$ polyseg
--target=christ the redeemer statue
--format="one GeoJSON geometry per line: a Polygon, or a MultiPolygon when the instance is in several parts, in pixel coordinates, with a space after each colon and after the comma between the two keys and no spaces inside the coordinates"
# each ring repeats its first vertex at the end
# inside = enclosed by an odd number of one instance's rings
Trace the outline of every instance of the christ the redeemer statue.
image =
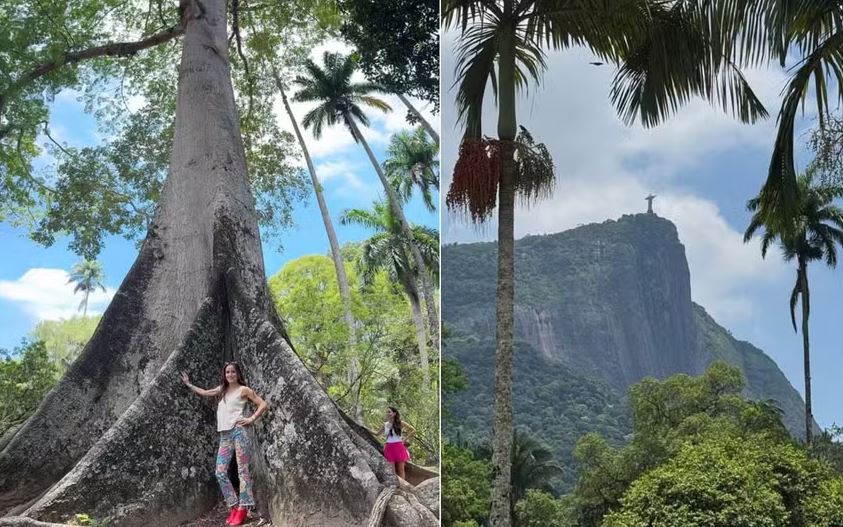
{"type": "Polygon", "coordinates": [[[648,208],[647,213],[650,214],[654,214],[654,212],[652,206],[653,200],[658,196],[650,194],[644,199],[649,202],[648,203],[648,208]]]}

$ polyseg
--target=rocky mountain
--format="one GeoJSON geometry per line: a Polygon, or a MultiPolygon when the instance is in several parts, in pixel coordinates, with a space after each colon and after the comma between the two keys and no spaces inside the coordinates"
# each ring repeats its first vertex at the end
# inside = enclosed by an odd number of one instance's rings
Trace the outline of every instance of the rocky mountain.
{"type": "MultiPolygon", "coordinates": [[[[751,344],[736,340],[691,299],[690,276],[684,248],[672,223],[653,214],[640,214],[581,227],[554,235],[530,236],[516,241],[516,279],[514,399],[517,425],[530,428],[552,445],[561,461],[568,464],[575,439],[589,431],[597,431],[620,442],[629,429],[628,416],[621,410],[628,386],[647,376],[662,378],[677,373],[700,374],[713,360],[720,359],[741,367],[748,380],[747,396],[773,401],[783,411],[786,424],[797,435],[805,418],[801,399],[774,362],[751,344]]],[[[442,317],[451,334],[442,353],[462,363],[471,384],[468,389],[449,399],[453,421],[445,426],[446,436],[481,439],[489,434],[494,369],[496,243],[445,245],[442,258],[442,317]]]]}

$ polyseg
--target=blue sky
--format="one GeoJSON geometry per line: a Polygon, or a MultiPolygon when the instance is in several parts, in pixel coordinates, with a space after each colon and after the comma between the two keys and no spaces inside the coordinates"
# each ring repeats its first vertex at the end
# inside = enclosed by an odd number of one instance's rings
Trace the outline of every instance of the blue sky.
{"type": "MultiPolygon", "coordinates": [[[[58,240],[53,247],[45,248],[29,240],[25,231],[0,222],[0,246],[7,257],[0,258],[0,348],[10,349],[18,345],[39,320],[67,318],[76,312],[81,296],[73,294],[73,286],[67,284],[67,273],[80,258],[67,250],[67,240],[58,240]]],[[[363,148],[354,143],[344,128],[335,127],[325,131],[319,141],[315,141],[308,130],[304,134],[326,193],[326,198],[340,242],[357,241],[367,238],[371,233],[360,227],[339,225],[338,217],[346,208],[367,208],[384,193],[363,148]]],[[[307,254],[327,254],[329,248],[322,221],[314,196],[307,201],[296,205],[293,214],[296,226],[282,235],[283,252],[278,252],[274,239],[264,244],[265,268],[268,276],[277,272],[286,262],[307,254]]],[[[84,110],[73,92],[64,92],[57,97],[52,109],[50,127],[52,135],[73,146],[84,146],[98,141],[96,123],[84,110]]],[[[102,313],[138,255],[135,242],[116,236],[108,238],[99,260],[104,266],[106,293],[99,291],[91,295],[89,313],[102,313]]],[[[404,120],[406,110],[396,97],[384,97],[396,111],[386,115],[369,113],[373,127],[364,131],[377,157],[383,161],[390,135],[409,126],[404,120]]],[[[428,213],[418,196],[405,209],[411,222],[439,227],[438,212],[428,213]]],[[[282,129],[292,130],[279,100],[274,110],[282,129]]],[[[314,48],[312,56],[319,63],[323,49],[347,49],[336,42],[314,48]]],[[[438,129],[438,119],[429,114],[425,102],[415,100],[415,104],[438,129]]],[[[308,104],[293,104],[293,111],[300,120],[308,108],[308,104]]],[[[45,156],[38,165],[49,167],[51,160],[45,156]]]]}
{"type": "MultiPolygon", "coordinates": [[[[675,222],[689,262],[693,298],[737,338],[751,342],[773,358],[799,393],[803,393],[802,340],[791,328],[788,303],[795,277],[794,265],[783,263],[777,250],[771,250],[763,261],[757,243],[743,244],[742,235],[750,218],[745,201],[757,194],[765,179],[775,132],[775,121],[787,75],[780,68],[746,71],[747,77],[772,117],[755,125],[743,125],[704,102],[694,101],[663,125],[647,131],[640,126],[624,126],[610,102],[609,87],[614,71],[607,66],[597,67],[587,64],[596,59],[583,49],[548,54],[548,70],[541,86],[519,96],[518,119],[538,141],[546,143],[556,163],[557,187],[554,196],[525,211],[516,212],[516,236],[558,232],[583,224],[646,211],[645,195],[652,192],[658,195],[654,204],[656,213],[675,222]]],[[[818,263],[810,268],[813,405],[815,417],[823,427],[843,422],[839,385],[843,372],[839,332],[843,269],[833,272],[818,263]]],[[[442,71],[443,189],[448,186],[462,130],[456,125],[453,90],[447,90],[454,82],[453,33],[443,35],[442,71]]],[[[480,233],[460,219],[446,213],[442,220],[443,243],[493,239],[494,225],[480,233]]],[[[484,132],[495,136],[496,122],[494,100],[489,96],[484,106],[484,132]]],[[[808,112],[799,123],[797,146],[804,163],[806,133],[814,121],[808,112]]]]}

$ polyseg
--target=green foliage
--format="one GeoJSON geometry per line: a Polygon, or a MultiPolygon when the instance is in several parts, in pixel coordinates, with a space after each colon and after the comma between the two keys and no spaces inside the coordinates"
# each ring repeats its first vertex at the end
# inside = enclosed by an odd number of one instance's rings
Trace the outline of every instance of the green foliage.
{"type": "Polygon", "coordinates": [[[805,451],[791,443],[781,442],[761,434],[745,438],[723,435],[712,435],[697,443],[686,443],[675,457],[635,481],[622,498],[622,507],[606,516],[602,526],[607,527],[620,527],[644,525],[670,525],[724,527],[798,525],[810,525],[804,515],[804,501],[815,493],[819,482],[828,477],[817,463],[809,459],[805,451]]]}
{"type": "Polygon", "coordinates": [[[805,525],[812,527],[834,527],[843,525],[843,477],[838,476],[833,479],[826,479],[820,482],[818,488],[806,500],[804,508],[805,525]]]}
{"type": "MultiPolygon", "coordinates": [[[[379,429],[387,405],[397,406],[403,418],[417,429],[417,440],[410,447],[414,459],[433,461],[438,457],[438,401],[436,393],[424,393],[421,376],[418,366],[415,336],[408,303],[401,291],[383,272],[375,272],[368,286],[362,287],[360,272],[353,263],[346,260],[346,271],[351,289],[353,315],[359,323],[357,332],[358,350],[347,350],[347,327],[343,318],[343,308],[332,260],[327,256],[313,255],[299,258],[288,263],[268,281],[279,313],[285,320],[288,331],[303,362],[335,401],[347,409],[350,404],[348,370],[350,352],[355,351],[359,360],[360,396],[367,422],[379,423],[369,428],[379,429]]],[[[360,248],[346,246],[342,249],[344,257],[353,260],[360,248]]],[[[438,365],[434,362],[430,373],[437,375],[438,365]]]]}
{"type": "MultiPolygon", "coordinates": [[[[166,178],[172,145],[181,43],[180,36],[139,52],[113,57],[99,57],[66,64],[67,55],[115,42],[135,42],[179,25],[178,2],[122,2],[111,0],[75,0],[47,5],[42,2],[4,3],[0,8],[0,104],[0,220],[27,228],[34,240],[46,246],[69,234],[71,251],[92,260],[101,250],[104,237],[117,234],[136,241],[145,234],[166,178]],[[51,109],[56,95],[75,93],[98,124],[96,144],[80,144],[76,137],[68,142],[51,133],[51,109]],[[33,159],[44,152],[55,158],[44,170],[33,169],[33,159]],[[58,66],[44,76],[32,77],[39,66],[52,63],[58,66]]],[[[303,174],[292,162],[298,154],[292,135],[278,129],[272,109],[276,88],[269,72],[269,62],[287,68],[339,25],[334,2],[322,0],[302,0],[253,6],[238,15],[239,38],[230,39],[231,69],[252,188],[263,237],[279,240],[281,232],[292,224],[292,204],[306,197],[308,188],[303,174]]],[[[229,9],[230,30],[234,30],[234,13],[229,9]]]]}
{"type": "Polygon", "coordinates": [[[804,448],[792,441],[776,412],[763,402],[746,401],[740,394],[744,381],[738,369],[716,362],[701,376],[675,375],[663,381],[648,378],[630,388],[630,398],[634,422],[634,434],[628,445],[622,448],[613,448],[597,435],[586,436],[578,445],[576,455],[583,465],[583,470],[574,492],[565,499],[568,524],[584,527],[627,527],[648,525],[725,527],[790,525],[795,526],[822,525],[832,516],[825,513],[815,495],[824,491],[833,504],[840,475],[834,475],[827,463],[812,459],[804,448]]]}
{"type": "MultiPolygon", "coordinates": [[[[514,426],[540,435],[553,453],[556,463],[565,468],[562,474],[551,482],[555,491],[563,492],[573,488],[577,475],[573,454],[576,443],[581,437],[591,432],[596,432],[609,438],[613,444],[621,444],[631,429],[628,408],[615,391],[603,383],[590,377],[577,374],[561,362],[544,357],[523,340],[516,339],[514,346],[514,377],[517,387],[513,390],[514,426]]],[[[468,382],[467,388],[457,393],[449,392],[447,388],[449,380],[444,374],[448,366],[443,367],[443,383],[447,387],[443,394],[443,406],[449,410],[443,417],[443,435],[451,441],[462,439],[476,444],[486,442],[491,436],[491,411],[493,406],[494,364],[495,347],[493,338],[486,336],[479,337],[452,330],[443,353],[444,361],[454,360],[462,367],[468,382]]],[[[443,287],[443,292],[453,294],[443,287]]],[[[446,298],[442,306],[448,306],[446,298]]]]}
{"type": "MultiPolygon", "coordinates": [[[[358,265],[363,271],[363,282],[368,283],[375,272],[384,270],[393,282],[401,284],[410,298],[418,297],[417,276],[410,254],[410,240],[406,239],[402,231],[398,220],[386,202],[376,200],[370,209],[350,209],[343,212],[340,221],[343,225],[356,224],[376,231],[374,235],[363,243],[359,255],[358,265]]],[[[411,225],[410,229],[417,247],[422,255],[425,265],[438,277],[439,257],[439,234],[436,229],[425,226],[411,225]]]]}
{"type": "Polygon", "coordinates": [[[32,331],[30,337],[35,341],[43,342],[50,361],[57,366],[58,377],[64,373],[72,362],[76,359],[92,336],[101,318],[99,315],[92,317],[75,317],[65,320],[47,320],[39,322],[32,331]]]}
{"type": "Polygon", "coordinates": [[[43,398],[57,381],[59,374],[59,367],[50,360],[45,346],[41,341],[29,342],[25,341],[11,353],[5,350],[0,350],[0,407],[0,436],[12,427],[23,423],[37,408],[43,398]]]}
{"type": "Polygon", "coordinates": [[[562,468],[555,463],[552,452],[542,444],[522,430],[515,430],[512,444],[511,467],[512,497],[513,505],[521,499],[529,489],[536,489],[551,493],[553,489],[550,483],[555,478],[562,474],[562,468]]]}
{"type": "Polygon", "coordinates": [[[438,159],[439,145],[431,141],[423,127],[417,127],[413,132],[401,131],[392,136],[387,152],[387,158],[383,164],[386,175],[400,197],[406,202],[411,199],[414,190],[417,186],[427,208],[431,212],[436,210],[431,187],[439,190],[439,163],[438,159]]]}
{"type": "Polygon", "coordinates": [[[516,525],[520,527],[542,527],[563,525],[565,518],[565,513],[564,504],[550,494],[541,490],[533,489],[529,489],[521,500],[519,500],[515,506],[516,517],[517,521],[516,525]]]}
{"type": "MultiPolygon", "coordinates": [[[[701,376],[675,375],[662,381],[649,378],[631,387],[629,404],[634,418],[633,435],[624,447],[613,446],[597,433],[588,434],[579,441],[573,454],[582,469],[573,492],[557,500],[539,484],[529,485],[515,505],[516,526],[545,525],[577,527],[643,527],[648,525],[684,527],[746,527],[755,526],[828,527],[840,525],[843,500],[843,474],[829,462],[829,455],[839,453],[840,444],[833,442],[835,430],[828,431],[822,456],[813,455],[790,438],[777,412],[766,403],[745,400],[741,395],[744,381],[738,369],[716,362],[701,376]]],[[[475,469],[490,466],[488,447],[446,443],[443,467],[443,525],[456,525],[458,521],[476,520],[482,526],[488,515],[490,474],[475,469]]],[[[539,465],[544,456],[534,456],[532,463],[539,465]]],[[[519,466],[516,455],[512,465],[516,473],[519,466]]],[[[543,406],[533,404],[533,413],[543,406]]],[[[552,434],[543,433],[542,438],[553,438],[552,434]]]]}
{"type": "Polygon", "coordinates": [[[814,152],[810,170],[815,170],[820,177],[820,182],[840,185],[843,184],[843,115],[828,115],[823,126],[819,126],[812,131],[808,143],[809,148],[814,152]]]}
{"type": "Polygon", "coordinates": [[[817,435],[811,445],[811,451],[813,456],[829,464],[835,472],[843,474],[843,427],[832,425],[829,429],[817,435]]]}
{"type": "Polygon", "coordinates": [[[434,105],[434,113],[439,111],[439,2],[431,0],[336,0],[342,16],[341,35],[356,47],[356,55],[363,71],[368,78],[394,92],[407,94],[427,100],[434,105]]]}
{"type": "Polygon", "coordinates": [[[442,361],[442,371],[441,375],[442,379],[442,391],[443,395],[448,395],[456,393],[465,389],[468,387],[468,382],[463,369],[457,361],[445,357],[442,361]]]}
{"type": "Polygon", "coordinates": [[[442,474],[442,499],[441,506],[443,527],[470,525],[472,521],[478,522],[474,525],[484,524],[488,517],[490,504],[489,483],[491,476],[491,462],[487,459],[479,459],[469,450],[445,441],[443,445],[442,474]]]}

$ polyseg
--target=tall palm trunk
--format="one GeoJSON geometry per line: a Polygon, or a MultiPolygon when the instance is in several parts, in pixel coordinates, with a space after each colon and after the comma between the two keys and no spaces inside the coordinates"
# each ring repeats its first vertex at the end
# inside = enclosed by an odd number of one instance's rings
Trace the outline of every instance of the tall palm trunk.
{"type": "Polygon", "coordinates": [[[88,302],[90,290],[86,289],[83,307],[83,318],[85,318],[86,317],[88,302]]]}
{"type": "MultiPolygon", "coordinates": [[[[512,388],[514,285],[514,262],[513,258],[515,177],[514,142],[516,134],[514,28],[503,26],[500,33],[501,44],[499,54],[499,110],[498,133],[501,144],[501,156],[498,213],[498,258],[496,322],[495,394],[493,441],[490,525],[494,527],[509,527],[511,523],[511,483],[512,421],[512,388]]],[[[512,10],[512,2],[505,2],[505,16],[512,10]]]]}
{"type": "Polygon", "coordinates": [[[417,286],[414,282],[412,276],[402,274],[400,279],[410,303],[412,316],[416,330],[423,381],[424,390],[429,390],[430,386],[429,361],[426,344],[427,341],[425,328],[417,286]]]}
{"type": "Polygon", "coordinates": [[[294,131],[303,152],[316,196],[318,205],[327,234],[334,264],[341,297],[343,305],[344,317],[349,333],[348,344],[351,357],[349,367],[349,393],[353,394],[353,403],[355,419],[358,424],[363,424],[363,411],[358,394],[360,390],[354,390],[354,384],[359,382],[358,375],[359,367],[357,359],[356,334],[355,321],[353,316],[350,290],[339,245],[326,202],[323,194],[323,190],[308,150],[288,101],[283,84],[273,64],[272,71],[276,86],[280,93],[286,111],[292,123],[294,131]]]}
{"type": "Polygon", "coordinates": [[[403,234],[409,242],[411,254],[418,270],[422,285],[422,291],[428,315],[430,331],[434,349],[438,349],[439,335],[439,321],[438,312],[429,273],[417,245],[414,237],[401,207],[399,198],[395,190],[388,181],[380,165],[352,117],[346,116],[346,121],[352,129],[354,134],[364,148],[386,192],[390,207],[398,220],[403,234]]]}
{"type": "Polygon", "coordinates": [[[439,135],[435,131],[429,122],[425,120],[421,114],[402,93],[397,93],[398,98],[405,104],[410,111],[420,122],[430,136],[436,143],[440,143],[439,135]]]}
{"type": "Polygon", "coordinates": [[[804,365],[805,399],[806,443],[809,447],[812,443],[813,433],[813,421],[811,395],[810,349],[809,342],[809,323],[810,301],[807,268],[807,264],[804,260],[800,259],[799,264],[799,272],[800,288],[802,296],[802,324],[804,365]]]}

